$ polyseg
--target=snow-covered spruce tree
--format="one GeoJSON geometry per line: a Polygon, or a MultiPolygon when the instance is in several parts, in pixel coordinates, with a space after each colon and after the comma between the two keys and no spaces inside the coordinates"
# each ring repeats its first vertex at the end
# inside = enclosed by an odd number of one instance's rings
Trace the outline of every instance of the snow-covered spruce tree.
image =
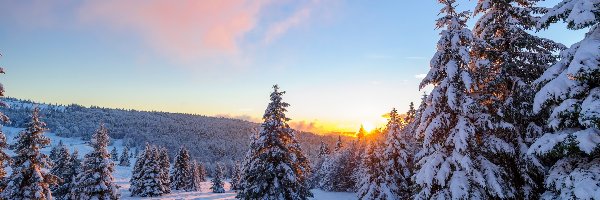
{"type": "MultiPolygon", "coordinates": [[[[7,174],[6,170],[5,172],[5,167],[10,164],[11,159],[5,151],[8,147],[9,146],[6,140],[6,136],[5,135],[2,131],[2,127],[0,124],[0,180],[4,180],[7,174]]],[[[4,114],[5,113],[0,112],[0,122],[6,123],[10,122],[9,118],[4,114]]],[[[4,87],[0,82],[0,98],[5,96],[4,95],[4,87]]],[[[5,186],[5,181],[0,181],[0,191],[1,193],[5,186]]],[[[5,102],[1,101],[0,102],[0,107],[8,107],[8,106],[5,102]]],[[[3,74],[5,73],[3,68],[1,66],[0,68],[0,73],[3,74]]],[[[0,53],[0,57],[2,56],[0,53]]]]}
{"type": "Polygon", "coordinates": [[[416,135],[422,137],[422,147],[415,157],[420,158],[416,163],[416,170],[413,179],[417,187],[415,199],[485,199],[490,197],[485,193],[490,190],[497,190],[503,179],[497,177],[500,166],[494,165],[479,152],[481,134],[476,133],[474,120],[472,114],[473,104],[469,94],[472,82],[468,67],[470,61],[469,48],[472,38],[472,33],[465,27],[469,12],[457,12],[454,6],[455,0],[439,0],[445,7],[439,12],[444,16],[437,20],[436,27],[442,30],[437,46],[437,50],[430,63],[431,69],[421,83],[421,89],[427,85],[434,85],[433,90],[426,100],[426,107],[421,114],[420,122],[416,135]]]}
{"type": "Polygon", "coordinates": [[[113,147],[113,148],[110,154],[112,159],[114,162],[118,162],[119,161],[118,152],[116,148],[117,147],[113,147]]]}
{"type": "Polygon", "coordinates": [[[146,161],[146,154],[150,154],[150,145],[146,142],[145,148],[141,155],[138,155],[132,171],[132,176],[130,180],[130,186],[129,191],[131,192],[131,196],[138,196],[142,193],[144,192],[144,183],[142,179],[144,175],[144,165],[146,161]]]}
{"type": "Polygon", "coordinates": [[[159,156],[159,150],[155,147],[151,147],[148,152],[144,154],[145,158],[145,162],[142,168],[143,174],[141,180],[143,187],[142,191],[138,196],[145,197],[152,197],[161,196],[167,190],[163,187],[167,186],[163,182],[162,176],[163,171],[161,167],[159,156]]]}
{"type": "Polygon", "coordinates": [[[125,146],[119,159],[119,166],[124,166],[128,167],[132,164],[130,164],[130,159],[129,146],[125,146]]]}
{"type": "MultiPolygon", "coordinates": [[[[360,175],[357,184],[358,191],[357,194],[359,200],[374,200],[399,199],[397,194],[392,194],[392,192],[386,181],[386,175],[384,166],[383,155],[381,155],[383,144],[378,141],[370,141],[366,148],[366,151],[363,155],[360,165],[359,172],[360,175]]],[[[396,170],[402,170],[400,167],[396,170]]],[[[408,196],[409,192],[405,195],[408,196]]]]}
{"type": "Polygon", "coordinates": [[[282,95],[286,92],[280,92],[279,87],[275,84],[274,89],[270,96],[271,101],[268,106],[263,117],[264,121],[261,126],[261,130],[256,140],[252,143],[248,163],[248,167],[245,167],[243,189],[239,192],[237,197],[243,199],[277,199],[302,200],[312,196],[312,194],[309,190],[309,184],[308,180],[310,171],[309,161],[302,152],[301,148],[295,137],[295,133],[286,122],[291,120],[284,115],[289,104],[282,101],[282,95]]]}
{"type": "MultiPolygon", "coordinates": [[[[410,144],[413,137],[412,133],[408,134],[402,130],[402,124],[401,119],[395,107],[390,113],[390,118],[385,129],[386,133],[383,154],[381,158],[382,160],[382,166],[384,169],[384,173],[385,183],[376,183],[380,185],[386,185],[385,189],[390,191],[381,191],[387,196],[380,196],[390,199],[409,199],[412,194],[411,190],[412,163],[412,153],[413,144],[410,144]]],[[[378,158],[367,158],[370,156],[366,156],[363,160],[363,164],[367,164],[367,167],[372,167],[376,164],[371,162],[378,158]]],[[[415,112],[411,102],[411,108],[407,114],[407,119],[415,112]]],[[[367,151],[373,151],[372,149],[367,151]]]]}
{"type": "Polygon", "coordinates": [[[39,108],[35,107],[31,116],[31,121],[27,123],[27,128],[19,133],[15,139],[17,142],[11,146],[16,155],[13,159],[11,175],[7,179],[7,185],[0,195],[0,199],[13,199],[17,200],[26,199],[52,199],[52,195],[49,187],[57,183],[58,177],[49,173],[50,161],[47,155],[43,154],[39,150],[50,144],[50,139],[43,135],[46,130],[46,124],[39,119],[39,108]]]}
{"type": "Polygon", "coordinates": [[[161,182],[163,185],[163,189],[164,189],[163,193],[166,194],[171,193],[170,180],[170,176],[169,172],[170,168],[170,160],[167,149],[164,147],[160,147],[159,152],[159,160],[161,172],[160,178],[161,176],[161,182]]]}
{"type": "Polygon", "coordinates": [[[536,140],[529,150],[529,153],[542,156],[545,164],[549,167],[548,176],[544,179],[545,189],[541,199],[598,199],[600,195],[600,37],[600,0],[564,0],[550,9],[540,20],[540,27],[546,28],[553,23],[561,20],[567,23],[567,28],[574,30],[589,30],[584,39],[560,53],[560,61],[550,67],[535,83],[544,87],[536,94],[533,108],[536,113],[551,112],[547,122],[551,130],[536,140]]]}
{"type": "Polygon", "coordinates": [[[319,149],[319,153],[315,162],[313,162],[313,166],[310,168],[314,171],[312,171],[310,180],[311,184],[311,188],[317,187],[318,186],[323,174],[320,173],[323,164],[331,152],[327,144],[322,141],[321,142],[319,149]]]}
{"type": "Polygon", "coordinates": [[[104,126],[102,123],[94,135],[92,135],[90,143],[93,149],[93,151],[85,155],[80,172],[75,179],[75,185],[71,192],[72,199],[101,199],[106,200],[110,199],[112,200],[120,198],[118,187],[114,182],[112,174],[114,171],[114,164],[107,149],[108,144],[110,139],[108,135],[108,131],[104,126]]]}
{"type": "Polygon", "coordinates": [[[198,178],[200,181],[201,182],[205,182],[206,180],[206,178],[207,174],[206,169],[203,163],[201,162],[200,161],[197,165],[198,173],[199,171],[198,178]]]}
{"type": "Polygon", "coordinates": [[[223,178],[223,166],[221,163],[217,163],[214,175],[211,181],[211,189],[213,193],[223,193],[225,192],[223,178]]]}
{"type": "Polygon", "coordinates": [[[345,192],[356,192],[356,185],[358,179],[357,174],[360,163],[360,154],[358,153],[359,149],[359,142],[355,140],[350,143],[347,147],[342,149],[340,153],[337,157],[338,161],[337,160],[338,166],[334,168],[331,175],[329,175],[332,179],[332,191],[345,192]]]}
{"type": "Polygon", "coordinates": [[[61,141],[63,140],[59,140],[59,143],[57,145],[53,146],[52,147],[50,152],[49,155],[50,160],[54,162],[58,158],[59,150],[62,146],[64,146],[63,142],[61,141]]]}
{"type": "MultiPolygon", "coordinates": [[[[192,181],[192,186],[191,191],[199,191],[201,190],[201,186],[200,173],[198,167],[198,163],[195,159],[192,163],[190,168],[191,168],[193,180],[192,181]]],[[[232,178],[232,182],[233,184],[233,180],[232,178]]]]}
{"type": "MultiPolygon", "coordinates": [[[[74,179],[76,175],[80,172],[81,168],[81,165],[82,161],[79,157],[79,154],[77,149],[74,149],[72,154],[70,158],[70,162],[72,163],[71,168],[72,166],[72,172],[74,173],[72,177],[74,179]]],[[[74,181],[73,179],[72,181],[74,181]]]]}
{"type": "Polygon", "coordinates": [[[334,148],[334,152],[339,152],[343,146],[342,140],[341,139],[341,135],[338,135],[338,140],[337,140],[335,145],[334,148]]]}
{"type": "Polygon", "coordinates": [[[82,159],[79,159],[79,154],[77,149],[74,149],[69,161],[70,166],[70,169],[66,172],[64,176],[65,178],[62,180],[65,182],[60,183],[60,187],[65,189],[66,194],[64,198],[56,197],[58,199],[71,199],[71,190],[76,187],[76,179],[77,175],[81,172],[82,159]]]}
{"type": "Polygon", "coordinates": [[[318,157],[322,159],[326,157],[326,156],[330,154],[330,150],[327,144],[326,144],[322,141],[319,148],[319,152],[318,157]]]}
{"type": "Polygon", "coordinates": [[[323,175],[319,183],[319,188],[320,188],[326,191],[345,192],[356,192],[356,187],[357,179],[360,174],[356,174],[360,161],[360,157],[357,157],[358,155],[357,141],[352,141],[347,147],[343,147],[341,143],[341,139],[338,139],[338,143],[334,151],[324,162],[319,173],[323,175]]]}
{"type": "Polygon", "coordinates": [[[192,173],[190,168],[191,164],[189,152],[185,147],[181,147],[175,158],[170,177],[171,189],[178,190],[190,190],[192,186],[191,185],[193,180],[192,173]]]}
{"type": "Polygon", "coordinates": [[[242,171],[242,167],[240,163],[236,161],[234,168],[234,171],[231,178],[231,190],[239,190],[241,189],[240,185],[241,185],[242,174],[241,169],[242,171]]]}
{"type": "Polygon", "coordinates": [[[479,0],[474,15],[481,15],[473,30],[475,37],[472,50],[472,69],[476,72],[475,99],[483,107],[477,129],[487,134],[483,138],[481,150],[490,161],[499,167],[495,175],[498,179],[498,185],[489,184],[487,195],[491,197],[526,199],[537,199],[540,192],[543,170],[536,157],[530,156],[526,153],[531,141],[542,133],[543,118],[533,114],[532,109],[533,98],[535,91],[531,85],[535,79],[541,75],[546,68],[556,61],[556,57],[553,53],[565,47],[548,39],[541,38],[531,34],[531,30],[535,29],[537,19],[533,15],[544,10],[534,6],[540,0],[479,0]]]}
{"type": "Polygon", "coordinates": [[[51,171],[51,174],[56,175],[59,179],[59,184],[50,187],[54,198],[57,199],[69,199],[69,196],[72,184],[73,177],[77,175],[73,169],[73,165],[71,156],[66,146],[61,143],[61,145],[56,147],[55,157],[51,171]]]}

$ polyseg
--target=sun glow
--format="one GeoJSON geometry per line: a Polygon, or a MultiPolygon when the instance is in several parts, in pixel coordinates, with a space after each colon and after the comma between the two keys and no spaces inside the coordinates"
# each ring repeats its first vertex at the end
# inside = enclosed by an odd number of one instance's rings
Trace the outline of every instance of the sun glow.
{"type": "Polygon", "coordinates": [[[372,131],[376,128],[374,124],[371,122],[367,121],[363,121],[362,124],[363,127],[366,132],[368,133],[372,131]]]}

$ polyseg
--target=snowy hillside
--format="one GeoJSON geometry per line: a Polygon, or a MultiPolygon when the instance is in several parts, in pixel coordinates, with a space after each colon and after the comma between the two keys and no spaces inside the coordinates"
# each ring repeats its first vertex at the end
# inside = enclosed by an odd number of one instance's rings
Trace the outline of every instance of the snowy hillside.
{"type": "MultiPolygon", "coordinates": [[[[152,198],[130,197],[129,186],[129,180],[131,177],[133,165],[130,167],[125,167],[116,165],[114,175],[115,181],[119,186],[121,191],[122,199],[206,199],[235,199],[236,192],[229,189],[230,185],[227,181],[225,184],[226,193],[219,194],[213,193],[209,189],[211,185],[210,181],[203,182],[201,191],[196,192],[174,191],[173,193],[164,195],[159,198],[154,197],[152,198]]],[[[88,145],[87,141],[80,138],[68,138],[57,136],[55,133],[50,132],[44,134],[51,139],[51,145],[40,151],[48,155],[52,147],[56,145],[61,141],[66,145],[71,152],[76,149],[79,151],[80,158],[94,149],[88,145]]],[[[351,200],[356,198],[354,193],[325,192],[321,190],[313,190],[315,197],[312,199],[331,200],[339,199],[342,200],[351,200]]],[[[6,135],[8,143],[11,144],[15,142],[14,139],[23,128],[3,127],[3,130],[6,135]]],[[[123,140],[117,139],[119,140],[113,140],[112,144],[108,148],[109,150],[115,147],[118,152],[122,152],[124,146],[123,144],[123,140]]],[[[15,154],[11,151],[7,150],[8,154],[12,156],[15,154]]],[[[135,158],[131,161],[135,163],[135,158]]]]}
{"type": "MultiPolygon", "coordinates": [[[[37,106],[41,109],[42,119],[47,124],[48,128],[58,136],[88,139],[102,121],[108,129],[111,138],[120,139],[121,142],[134,147],[142,147],[146,142],[167,147],[172,157],[176,150],[182,145],[187,147],[194,158],[209,164],[218,161],[223,162],[230,167],[236,160],[240,160],[247,150],[249,142],[249,135],[257,130],[259,124],[242,120],[198,115],[160,112],[152,112],[94,107],[85,107],[77,105],[53,105],[12,98],[3,98],[10,108],[0,108],[0,111],[10,117],[12,123],[6,126],[23,127],[29,118],[32,107],[37,106]]],[[[311,133],[300,132],[298,137],[304,151],[310,159],[314,159],[318,151],[319,143],[323,141],[332,145],[337,137],[331,136],[323,136],[311,133]]]]}

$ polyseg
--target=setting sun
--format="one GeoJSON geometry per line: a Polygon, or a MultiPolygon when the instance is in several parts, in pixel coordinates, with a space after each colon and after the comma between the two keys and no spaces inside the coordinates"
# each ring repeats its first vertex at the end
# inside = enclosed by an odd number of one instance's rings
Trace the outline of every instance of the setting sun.
{"type": "Polygon", "coordinates": [[[362,124],[363,127],[366,132],[369,133],[375,129],[376,128],[374,124],[370,122],[366,121],[363,121],[362,124]]]}

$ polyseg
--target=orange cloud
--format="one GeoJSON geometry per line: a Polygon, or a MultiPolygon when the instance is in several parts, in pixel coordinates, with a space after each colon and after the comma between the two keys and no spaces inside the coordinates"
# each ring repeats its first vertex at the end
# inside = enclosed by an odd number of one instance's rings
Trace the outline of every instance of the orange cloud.
{"type": "Polygon", "coordinates": [[[154,49],[162,53],[182,59],[190,59],[208,55],[233,54],[239,51],[238,42],[246,33],[254,28],[261,8],[270,1],[229,0],[207,1],[184,0],[180,1],[150,0],[125,1],[113,0],[104,0],[102,1],[87,1],[80,10],[80,17],[84,23],[101,23],[113,29],[136,32],[154,49]]]}
{"type": "Polygon", "coordinates": [[[288,123],[290,127],[296,130],[309,132],[318,133],[325,133],[330,131],[328,130],[327,130],[325,126],[317,121],[291,121],[288,123]]]}

